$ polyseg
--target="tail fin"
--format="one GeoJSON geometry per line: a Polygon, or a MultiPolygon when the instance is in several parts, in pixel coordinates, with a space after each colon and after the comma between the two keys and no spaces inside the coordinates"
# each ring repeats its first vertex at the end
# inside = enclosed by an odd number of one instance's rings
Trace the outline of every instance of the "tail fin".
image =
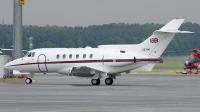
{"type": "Polygon", "coordinates": [[[155,31],[152,35],[140,44],[139,43],[139,47],[143,48],[142,49],[142,51],[138,51],[143,54],[148,54],[150,56],[156,57],[160,57],[172,39],[176,33],[192,33],[194,32],[184,31],[180,31],[178,30],[181,25],[184,21],[184,19],[174,19],[172,20],[167,24],[160,29],[155,31]],[[150,51],[147,51],[148,50],[150,51]]]}
{"type": "Polygon", "coordinates": [[[155,57],[160,57],[170,42],[174,36],[176,32],[169,32],[172,31],[178,31],[178,29],[181,25],[183,23],[184,19],[174,19],[172,20],[167,24],[160,29],[156,31],[148,38],[140,44],[139,45],[140,48],[142,48],[142,51],[138,51],[139,53],[152,56],[155,57]]]}
{"type": "Polygon", "coordinates": [[[178,30],[181,25],[184,21],[184,19],[174,19],[172,20],[160,29],[162,31],[174,30],[178,30]]]}
{"type": "Polygon", "coordinates": [[[132,52],[136,52],[141,54],[148,55],[151,57],[160,57],[172,39],[176,33],[192,33],[194,32],[184,31],[179,31],[178,29],[184,21],[184,19],[174,19],[160,29],[155,31],[151,36],[141,43],[140,44],[132,45],[102,45],[97,47],[104,48],[110,48],[114,49],[127,50],[132,52]]]}

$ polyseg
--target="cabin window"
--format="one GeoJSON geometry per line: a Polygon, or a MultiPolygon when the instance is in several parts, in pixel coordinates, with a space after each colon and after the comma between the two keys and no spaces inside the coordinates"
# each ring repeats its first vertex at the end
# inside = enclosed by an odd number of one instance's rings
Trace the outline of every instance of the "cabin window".
{"type": "Polygon", "coordinates": [[[65,53],[63,56],[63,59],[67,58],[66,57],[65,53]]]}
{"type": "Polygon", "coordinates": [[[55,57],[58,59],[59,59],[60,55],[59,54],[55,57]]]}
{"type": "Polygon", "coordinates": [[[32,55],[33,58],[35,56],[35,52],[33,52],[32,55]]]}
{"type": "Polygon", "coordinates": [[[93,54],[89,54],[91,55],[88,57],[93,58],[93,54]]]}
{"type": "Polygon", "coordinates": [[[83,57],[84,60],[86,58],[86,54],[84,54],[83,57]]]}
{"type": "Polygon", "coordinates": [[[70,54],[69,57],[70,60],[72,58],[72,54],[70,54]]]}
{"type": "Polygon", "coordinates": [[[79,58],[79,54],[77,54],[76,57],[77,60],[79,58]]]}

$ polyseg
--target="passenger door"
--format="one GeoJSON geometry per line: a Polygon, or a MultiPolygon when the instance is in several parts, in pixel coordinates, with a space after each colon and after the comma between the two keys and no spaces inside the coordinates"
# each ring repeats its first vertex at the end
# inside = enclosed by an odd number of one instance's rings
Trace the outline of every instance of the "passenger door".
{"type": "Polygon", "coordinates": [[[48,70],[46,64],[46,56],[44,54],[40,54],[38,57],[38,68],[40,72],[48,72],[48,70]]]}

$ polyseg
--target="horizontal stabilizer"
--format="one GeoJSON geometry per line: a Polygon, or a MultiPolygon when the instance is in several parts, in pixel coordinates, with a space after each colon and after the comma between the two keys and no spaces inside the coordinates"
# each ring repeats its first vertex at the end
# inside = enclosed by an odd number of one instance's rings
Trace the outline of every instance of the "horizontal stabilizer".
{"type": "Polygon", "coordinates": [[[158,32],[169,33],[193,33],[195,32],[186,31],[174,30],[164,30],[166,31],[161,30],[157,30],[154,32],[158,32]]]}

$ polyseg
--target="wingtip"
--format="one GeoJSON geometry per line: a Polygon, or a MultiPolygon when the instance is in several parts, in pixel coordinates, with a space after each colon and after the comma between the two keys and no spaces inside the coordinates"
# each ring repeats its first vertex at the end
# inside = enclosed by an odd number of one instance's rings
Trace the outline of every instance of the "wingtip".
{"type": "Polygon", "coordinates": [[[194,33],[196,32],[185,31],[181,31],[181,33],[194,33]]]}

